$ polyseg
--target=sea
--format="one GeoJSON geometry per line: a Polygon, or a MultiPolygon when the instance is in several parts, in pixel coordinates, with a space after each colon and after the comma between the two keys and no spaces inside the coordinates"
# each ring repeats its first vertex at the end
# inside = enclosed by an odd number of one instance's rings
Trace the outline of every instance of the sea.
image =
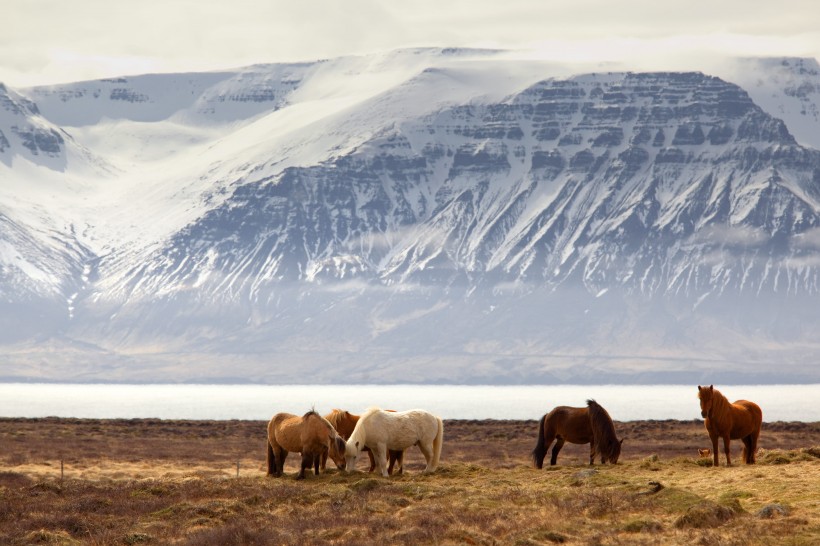
{"type": "MultiPolygon", "coordinates": [[[[538,385],[516,386],[466,385],[271,385],[131,384],[66,384],[0,383],[0,417],[36,418],[53,416],[67,418],[140,418],[214,420],[268,420],[274,413],[285,412],[302,414],[313,408],[324,414],[337,407],[357,414],[372,406],[396,410],[425,409],[445,419],[487,419],[516,420],[537,419],[557,405],[584,406],[587,399],[594,399],[608,410],[613,419],[621,421],[674,419],[688,420],[701,418],[696,385],[538,385]]],[[[820,384],[803,385],[737,385],[717,386],[730,400],[745,399],[756,402],[762,408],[764,421],[820,422],[820,384]]]]}

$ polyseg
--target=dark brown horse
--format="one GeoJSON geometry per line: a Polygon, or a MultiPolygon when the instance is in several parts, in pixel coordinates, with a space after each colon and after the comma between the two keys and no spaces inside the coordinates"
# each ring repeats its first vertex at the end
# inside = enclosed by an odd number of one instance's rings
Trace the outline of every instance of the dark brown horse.
{"type": "Polygon", "coordinates": [[[540,419],[537,444],[532,453],[533,464],[537,468],[541,469],[550,444],[555,440],[550,462],[551,466],[556,464],[558,455],[565,442],[580,444],[590,443],[590,466],[594,463],[596,455],[601,454],[601,464],[609,462],[616,464],[620,454],[623,440],[617,440],[612,420],[605,409],[593,400],[587,400],[587,407],[558,406],[540,419]]]}
{"type": "MultiPolygon", "coordinates": [[[[332,424],[339,434],[345,440],[349,439],[360,416],[353,414],[346,410],[334,409],[324,417],[332,424]]],[[[388,450],[388,457],[389,461],[388,474],[392,475],[395,464],[398,463],[398,467],[397,474],[403,474],[403,451],[388,450]]],[[[368,454],[370,462],[369,472],[373,472],[376,466],[375,458],[369,448],[363,448],[368,454]]],[[[321,469],[325,468],[327,456],[322,456],[321,469]]],[[[396,410],[385,410],[393,412],[396,410]]]]}
{"type": "Polygon", "coordinates": [[[307,468],[313,466],[315,475],[319,475],[320,458],[329,454],[340,468],[345,468],[345,442],[329,422],[315,411],[311,410],[301,417],[287,413],[275,414],[268,423],[267,462],[267,476],[282,476],[285,460],[289,452],[299,452],[302,456],[301,466],[297,479],[303,479],[307,468]]]}
{"type": "Polygon", "coordinates": [[[742,454],[745,464],[754,464],[758,441],[762,423],[762,410],[757,404],[744,400],[738,400],[733,403],[711,385],[707,387],[698,386],[698,396],[700,400],[701,414],[705,419],[704,423],[710,437],[712,444],[713,463],[716,468],[719,464],[718,439],[723,438],[727,466],[731,466],[730,447],[730,439],[741,439],[744,445],[742,454]]]}

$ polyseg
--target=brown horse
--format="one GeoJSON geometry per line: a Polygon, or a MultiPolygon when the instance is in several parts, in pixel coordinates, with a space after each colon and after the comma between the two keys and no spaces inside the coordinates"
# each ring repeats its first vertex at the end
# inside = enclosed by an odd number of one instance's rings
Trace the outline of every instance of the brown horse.
{"type": "Polygon", "coordinates": [[[305,469],[313,466],[315,475],[319,475],[319,467],[321,456],[329,454],[339,468],[345,468],[345,442],[328,421],[312,410],[301,417],[287,413],[280,413],[273,416],[268,424],[267,461],[267,476],[279,476],[283,474],[284,462],[289,452],[300,452],[302,456],[301,467],[296,479],[305,479],[305,469]]]}
{"type": "Polygon", "coordinates": [[[541,469],[549,446],[555,440],[550,462],[551,466],[556,464],[558,455],[565,442],[580,444],[590,443],[590,466],[594,463],[596,455],[601,454],[601,464],[608,462],[616,464],[620,454],[623,440],[617,440],[612,420],[605,409],[593,400],[587,400],[587,407],[578,408],[565,406],[558,406],[540,419],[537,444],[532,453],[533,464],[537,468],[541,469]]]}
{"type": "MultiPolygon", "coordinates": [[[[338,409],[334,409],[324,417],[332,424],[342,438],[348,441],[359,419],[359,415],[352,414],[348,411],[338,409]]],[[[403,451],[388,450],[389,463],[388,470],[388,474],[392,475],[395,464],[398,463],[398,467],[397,474],[403,474],[403,451]]],[[[363,449],[368,453],[370,464],[369,472],[373,472],[376,466],[375,458],[369,448],[363,449]]],[[[323,455],[321,462],[321,468],[324,469],[326,464],[327,456],[323,455]]],[[[394,410],[385,410],[388,411],[396,411],[394,410]]],[[[343,466],[338,468],[344,468],[343,466]]]]}
{"type": "Polygon", "coordinates": [[[733,403],[729,403],[728,399],[711,385],[707,388],[698,385],[698,396],[700,400],[701,414],[705,419],[704,423],[710,437],[712,444],[713,463],[716,468],[719,464],[718,439],[723,438],[727,466],[731,466],[730,447],[730,439],[741,439],[744,445],[742,454],[745,464],[754,464],[758,441],[762,423],[762,411],[758,405],[752,402],[744,400],[738,400],[733,403]]]}

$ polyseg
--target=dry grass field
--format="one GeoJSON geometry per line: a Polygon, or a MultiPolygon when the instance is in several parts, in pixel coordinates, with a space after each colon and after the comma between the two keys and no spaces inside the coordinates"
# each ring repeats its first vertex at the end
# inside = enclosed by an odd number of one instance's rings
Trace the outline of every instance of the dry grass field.
{"type": "MultiPolygon", "coordinates": [[[[184,545],[351,544],[738,544],[820,544],[820,423],[764,423],[757,465],[712,468],[709,461],[698,459],[697,448],[710,447],[702,422],[660,421],[615,423],[618,435],[627,439],[618,465],[587,466],[588,446],[566,445],[555,466],[536,471],[528,462],[535,440],[537,421],[445,421],[445,444],[439,471],[422,476],[423,459],[415,447],[407,453],[405,474],[384,479],[362,471],[348,474],[335,470],[296,482],[298,455],[290,455],[285,478],[265,478],[265,422],[246,421],[84,420],[50,419],[0,419],[0,544],[180,544],[184,545]]],[[[734,442],[733,455],[739,463],[740,442],[734,442]]]]}

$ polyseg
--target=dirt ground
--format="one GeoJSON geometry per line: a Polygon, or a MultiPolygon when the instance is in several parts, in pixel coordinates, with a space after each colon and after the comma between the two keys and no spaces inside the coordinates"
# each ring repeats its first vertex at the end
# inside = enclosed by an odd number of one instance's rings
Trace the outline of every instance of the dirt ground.
{"type": "MultiPolygon", "coordinates": [[[[0,468],[11,470],[21,466],[42,468],[43,472],[54,473],[62,460],[67,468],[93,464],[103,472],[106,465],[118,466],[148,462],[220,468],[234,473],[238,462],[242,475],[264,472],[266,440],[266,421],[197,421],[142,419],[116,419],[112,420],[45,418],[40,419],[0,418],[0,468]]],[[[536,420],[445,420],[445,438],[441,461],[473,463],[492,468],[510,468],[530,464],[530,454],[535,444],[538,424],[536,420]]],[[[617,436],[625,438],[621,460],[634,460],[656,455],[664,459],[679,457],[697,457],[697,449],[711,447],[702,421],[651,420],[615,423],[617,436]]],[[[820,445],[820,423],[774,422],[764,423],[760,441],[760,449],[793,449],[820,445]]],[[[580,465],[588,460],[589,446],[566,444],[558,457],[558,465],[580,465]]],[[[414,471],[423,467],[423,459],[418,449],[413,448],[407,451],[405,466],[414,471]]],[[[733,457],[738,461],[742,443],[736,440],[732,445],[733,457]]],[[[287,462],[291,470],[297,464],[298,455],[292,455],[287,462]]]]}

